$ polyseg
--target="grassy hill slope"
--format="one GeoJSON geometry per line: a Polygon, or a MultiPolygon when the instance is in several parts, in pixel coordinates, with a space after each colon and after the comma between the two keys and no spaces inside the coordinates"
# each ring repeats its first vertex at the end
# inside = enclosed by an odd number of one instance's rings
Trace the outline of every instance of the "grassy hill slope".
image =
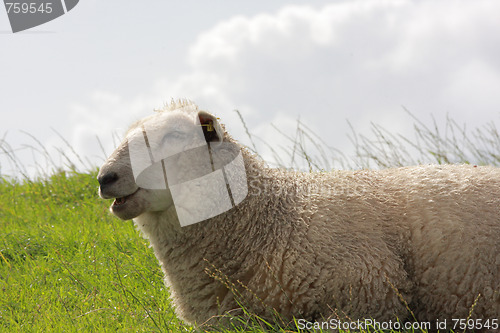
{"type": "Polygon", "coordinates": [[[59,173],[44,181],[20,183],[0,180],[0,331],[46,332],[61,331],[181,331],[186,330],[175,317],[163,284],[162,273],[146,240],[139,236],[131,221],[123,222],[110,215],[108,210],[109,202],[104,202],[97,197],[96,173],[87,174],[75,173],[70,175],[59,173]]]}
{"type": "MultiPolygon", "coordinates": [[[[110,202],[99,199],[97,193],[96,171],[84,173],[74,171],[57,173],[37,181],[0,179],[0,332],[73,332],[77,331],[108,332],[179,332],[196,330],[179,321],[173,312],[160,268],[148,243],[135,229],[131,221],[120,221],[108,212],[110,202]]],[[[500,165],[500,136],[493,124],[470,131],[448,119],[444,131],[435,126],[427,129],[416,117],[414,138],[389,133],[375,124],[372,129],[372,138],[355,132],[351,138],[356,148],[356,157],[347,158],[325,144],[299,121],[296,136],[290,137],[291,145],[284,150],[290,161],[277,164],[283,167],[307,169],[311,171],[328,170],[335,166],[347,168],[373,167],[380,168],[425,163],[466,163],[500,165]],[[333,153],[333,163],[328,161],[328,152],[333,153]]],[[[250,323],[253,332],[261,332],[260,325],[276,331],[277,327],[256,321],[250,323]]],[[[2,147],[5,154],[11,152],[2,147]]],[[[234,318],[235,322],[243,319],[234,318]]]]}

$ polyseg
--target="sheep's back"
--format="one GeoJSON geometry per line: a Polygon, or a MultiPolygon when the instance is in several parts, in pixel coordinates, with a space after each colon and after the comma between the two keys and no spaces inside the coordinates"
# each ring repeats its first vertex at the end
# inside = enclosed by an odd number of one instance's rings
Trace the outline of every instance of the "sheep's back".
{"type": "Polygon", "coordinates": [[[385,192],[391,195],[399,206],[400,221],[409,231],[408,249],[409,253],[408,269],[417,287],[416,294],[415,312],[420,314],[421,319],[467,318],[473,304],[478,300],[472,313],[474,318],[494,318],[500,315],[500,190],[500,169],[492,167],[479,167],[468,165],[445,165],[441,166],[421,166],[387,170],[380,173],[385,179],[385,192]]]}

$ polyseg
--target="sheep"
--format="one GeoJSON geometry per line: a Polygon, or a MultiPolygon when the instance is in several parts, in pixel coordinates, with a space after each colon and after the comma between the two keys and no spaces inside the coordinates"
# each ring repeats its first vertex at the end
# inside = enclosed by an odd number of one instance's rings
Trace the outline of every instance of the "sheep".
{"type": "MultiPolygon", "coordinates": [[[[352,321],[371,318],[380,322],[416,320],[434,322],[447,320],[475,318],[497,322],[500,314],[500,169],[488,166],[456,165],[426,165],[378,170],[339,170],[307,173],[267,167],[265,163],[231,137],[216,117],[189,102],[177,102],[131,126],[126,138],[101,167],[98,175],[99,195],[104,199],[116,198],[110,208],[112,213],[122,220],[133,219],[137,227],[150,242],[164,273],[178,317],[187,323],[199,325],[223,318],[222,314],[240,315],[242,307],[262,318],[273,319],[276,314],[284,320],[326,321],[333,318],[352,321]],[[193,208],[228,189],[228,182],[192,191],[192,198],[184,195],[178,205],[173,194],[173,187],[165,175],[167,164],[151,158],[150,164],[157,172],[134,174],[134,140],[146,134],[144,126],[148,126],[149,146],[167,145],[177,152],[207,145],[215,152],[221,144],[229,144],[231,160],[239,153],[244,167],[243,179],[232,188],[245,194],[237,203],[221,212],[211,205],[201,214],[195,213],[199,221],[181,222],[179,217],[184,203],[193,208]]],[[[177,172],[200,168],[193,156],[170,163],[177,172]]],[[[197,171],[187,172],[192,179],[197,171]]],[[[149,170],[144,164],[140,169],[149,170]]]]}

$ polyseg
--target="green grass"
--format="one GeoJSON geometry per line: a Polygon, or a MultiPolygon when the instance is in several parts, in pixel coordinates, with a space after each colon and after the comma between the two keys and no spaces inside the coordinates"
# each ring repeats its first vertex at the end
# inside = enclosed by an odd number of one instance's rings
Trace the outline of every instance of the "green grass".
{"type": "MultiPolygon", "coordinates": [[[[266,323],[250,313],[243,317],[232,317],[235,327],[227,329],[221,327],[195,328],[186,325],[176,318],[163,281],[163,275],[148,242],[139,235],[131,221],[120,221],[108,212],[110,202],[99,199],[97,193],[96,169],[90,172],[79,172],[73,171],[58,171],[35,181],[0,178],[0,332],[159,332],[222,331],[226,332],[245,331],[254,332],[277,331],[285,332],[300,331],[295,324],[266,323]]],[[[428,128],[416,119],[414,137],[410,138],[388,132],[373,124],[372,139],[352,132],[351,138],[356,148],[356,156],[349,158],[324,143],[299,120],[296,135],[289,137],[291,146],[275,148],[284,150],[279,155],[276,149],[278,164],[283,167],[297,168],[301,165],[312,171],[333,168],[387,167],[423,163],[447,163],[452,162],[499,165],[500,139],[493,125],[470,132],[448,119],[444,132],[438,125],[428,128]]],[[[5,144],[1,148],[16,163],[16,158],[5,144]]],[[[42,147],[42,157],[48,158],[42,147]]]]}
{"type": "Polygon", "coordinates": [[[191,328],[183,326],[175,316],[162,280],[162,273],[147,241],[139,236],[131,221],[123,222],[111,216],[108,211],[109,202],[102,201],[96,196],[97,185],[95,172],[89,174],[73,173],[69,175],[61,172],[44,181],[26,182],[0,181],[0,332],[11,332],[113,331],[190,331],[191,328]]]}

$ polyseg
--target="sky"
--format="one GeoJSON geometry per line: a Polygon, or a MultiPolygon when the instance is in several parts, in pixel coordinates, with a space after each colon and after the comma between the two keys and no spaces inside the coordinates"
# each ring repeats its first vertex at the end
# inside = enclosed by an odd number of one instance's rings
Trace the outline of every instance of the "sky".
{"type": "Polygon", "coordinates": [[[16,174],[16,168],[4,152],[12,149],[27,171],[65,163],[61,152],[78,165],[74,152],[89,164],[99,166],[114,148],[131,122],[148,115],[173,99],[185,98],[194,101],[202,109],[216,114],[235,138],[247,145],[251,144],[235,109],[240,111],[264,158],[272,159],[269,148],[287,145],[287,139],[281,133],[294,135],[298,119],[325,142],[348,155],[353,154],[353,146],[349,139],[350,125],[359,133],[369,135],[371,123],[377,123],[393,133],[412,134],[414,121],[405,108],[428,125],[434,119],[443,125],[448,117],[471,128],[500,122],[500,2],[493,0],[460,1],[456,0],[349,0],[329,1],[281,0],[227,1],[167,1],[153,0],[139,3],[114,0],[81,0],[73,10],[52,21],[24,32],[12,34],[5,9],[0,8],[0,123],[0,175],[16,174]],[[51,154],[52,162],[43,157],[43,147],[51,154]],[[41,154],[25,147],[35,147],[41,154]]]}

